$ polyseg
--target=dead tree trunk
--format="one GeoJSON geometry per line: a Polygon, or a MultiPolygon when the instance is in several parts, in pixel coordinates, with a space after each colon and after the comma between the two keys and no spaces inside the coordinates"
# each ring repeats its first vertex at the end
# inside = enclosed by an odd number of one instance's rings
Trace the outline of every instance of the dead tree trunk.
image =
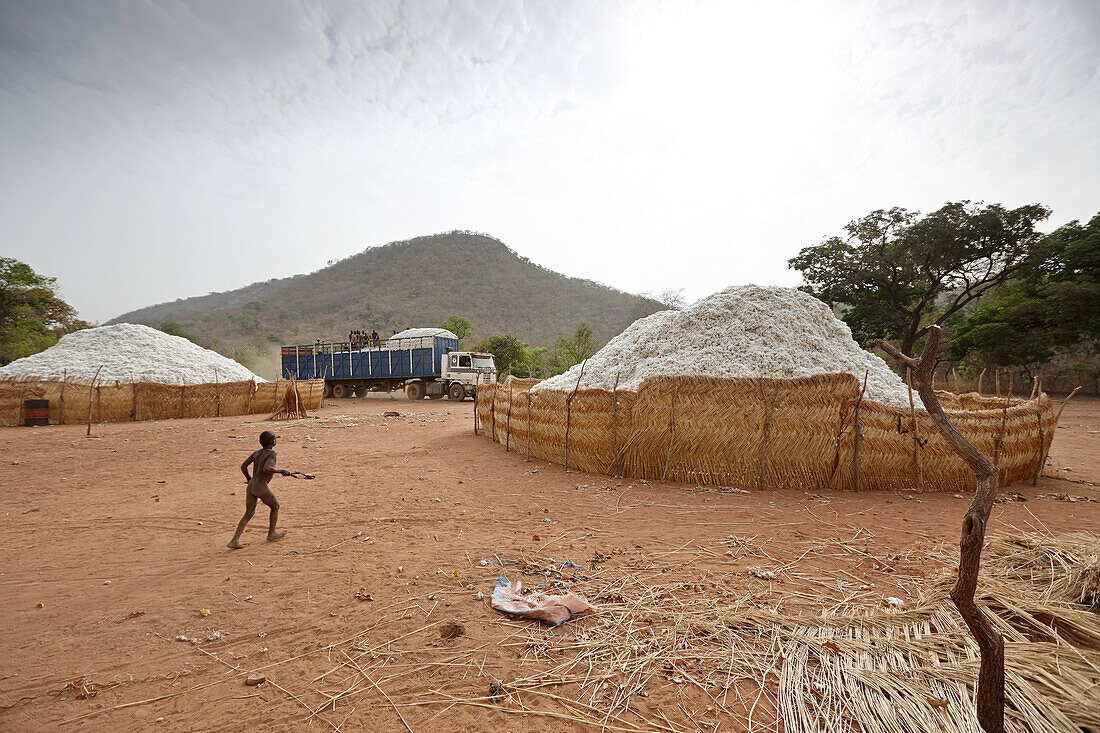
{"type": "Polygon", "coordinates": [[[920,360],[908,357],[886,342],[878,339],[877,344],[895,359],[911,369],[926,409],[943,438],[970,466],[977,480],[977,488],[962,525],[958,578],[951,592],[951,599],[979,644],[980,658],[976,700],[978,723],[986,733],[1004,733],[1004,644],[1002,635],[993,627],[986,614],[974,601],[985,533],[997,486],[997,471],[992,462],[962,435],[949,420],[940,405],[931,384],[930,370],[940,343],[942,331],[937,325],[930,329],[920,360]]]}

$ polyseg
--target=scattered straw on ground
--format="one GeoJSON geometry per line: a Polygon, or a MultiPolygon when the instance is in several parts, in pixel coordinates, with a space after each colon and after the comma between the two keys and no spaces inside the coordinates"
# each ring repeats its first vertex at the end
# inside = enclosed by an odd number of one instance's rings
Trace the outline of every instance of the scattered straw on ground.
{"type": "MultiPolygon", "coordinates": [[[[733,716],[750,730],[819,731],[827,721],[834,731],[974,731],[973,687],[979,659],[978,648],[947,595],[954,578],[945,574],[906,608],[868,610],[866,591],[858,600],[812,615],[806,607],[779,612],[774,593],[734,594],[712,575],[705,583],[663,582],[661,576],[689,559],[673,550],[664,557],[612,575],[594,566],[569,578],[537,562],[510,568],[545,577],[550,587],[566,584],[598,605],[598,615],[577,618],[557,630],[518,622],[502,644],[523,648],[526,673],[473,697],[460,679],[440,683],[421,704],[470,705],[577,721],[609,730],[708,730],[733,716]],[[681,688],[675,709],[649,707],[648,696],[666,685],[681,688]]],[[[1079,572],[1100,545],[1096,535],[1078,534],[1055,538],[1036,535],[997,535],[986,550],[981,602],[1006,638],[1007,730],[1043,733],[1100,726],[1100,616],[1071,599],[1079,572]]],[[[734,537],[730,546],[744,547],[748,541],[734,537]]]]}

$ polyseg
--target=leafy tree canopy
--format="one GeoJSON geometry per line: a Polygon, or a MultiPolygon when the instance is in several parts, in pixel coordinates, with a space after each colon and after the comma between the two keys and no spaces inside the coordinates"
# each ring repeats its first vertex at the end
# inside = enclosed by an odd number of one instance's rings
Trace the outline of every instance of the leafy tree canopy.
{"type": "Polygon", "coordinates": [[[959,319],[949,351],[951,358],[960,359],[971,353],[978,354],[983,363],[993,366],[1029,366],[1043,363],[1058,352],[1086,342],[1094,349],[1100,340],[1100,214],[1096,214],[1086,226],[1075,221],[1055,231],[1044,240],[1041,259],[1036,266],[998,289],[980,303],[972,315],[959,319]]]}
{"type": "Polygon", "coordinates": [[[89,327],[85,321],[79,319],[75,310],[59,296],[55,278],[41,276],[24,263],[12,258],[0,258],[0,366],[51,347],[63,334],[89,327]]]}
{"type": "Polygon", "coordinates": [[[511,334],[486,337],[473,348],[477,352],[493,354],[498,374],[502,378],[509,374],[523,378],[544,376],[547,349],[543,348],[533,349],[527,344],[511,334]]]}
{"type": "Polygon", "coordinates": [[[552,361],[552,371],[556,374],[562,373],[596,353],[601,346],[596,339],[593,327],[586,322],[576,324],[573,336],[559,335],[553,350],[552,361]]]}
{"type": "Polygon", "coordinates": [[[932,324],[941,325],[985,294],[1040,261],[1042,235],[1034,230],[1035,224],[1049,217],[1050,209],[1036,203],[1009,210],[998,204],[984,205],[963,201],[949,204],[925,216],[900,208],[875,211],[845,226],[846,237],[832,236],[815,246],[803,248],[788,264],[803,274],[807,284],[804,289],[823,300],[846,307],[844,317],[858,339],[898,338],[903,352],[911,355],[915,345],[932,324]]]}
{"type": "Polygon", "coordinates": [[[455,334],[458,338],[460,342],[470,336],[473,330],[471,321],[465,317],[454,315],[450,315],[444,322],[440,324],[440,328],[448,330],[455,334]]]}

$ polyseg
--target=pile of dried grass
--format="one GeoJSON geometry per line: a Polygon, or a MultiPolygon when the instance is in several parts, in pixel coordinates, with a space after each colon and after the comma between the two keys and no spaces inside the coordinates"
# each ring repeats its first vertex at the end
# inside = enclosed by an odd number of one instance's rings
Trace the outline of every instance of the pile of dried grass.
{"type": "Polygon", "coordinates": [[[1093,555],[1072,569],[1066,580],[1066,586],[1071,598],[1082,604],[1089,605],[1095,608],[1100,608],[1100,555],[1093,555]]]}
{"type": "MultiPolygon", "coordinates": [[[[613,578],[582,579],[572,586],[598,605],[598,615],[577,619],[557,631],[520,623],[506,645],[524,648],[523,664],[536,668],[524,677],[507,681],[496,698],[447,695],[441,701],[566,719],[612,730],[709,730],[731,718],[747,730],[782,730],[788,733],[830,731],[888,733],[930,730],[972,733],[976,728],[974,689],[980,655],[976,643],[948,597],[954,573],[945,574],[906,610],[868,609],[865,601],[805,616],[777,610],[796,592],[779,584],[746,597],[712,575],[704,585],[662,580],[663,568],[651,563],[613,578]],[[666,700],[671,686],[676,705],[648,705],[648,695],[666,700]]],[[[979,603],[987,610],[1006,640],[1006,728],[1023,733],[1045,733],[1100,729],[1100,615],[1070,599],[1079,576],[1093,590],[1096,575],[1079,572],[1100,546],[1096,535],[1081,534],[1061,537],[995,535],[986,551],[979,603]]]]}
{"type": "Polygon", "coordinates": [[[1094,533],[1080,532],[1054,537],[1034,535],[1000,534],[991,539],[983,563],[989,573],[1015,580],[1047,586],[1043,598],[1059,598],[1094,607],[1100,607],[1100,543],[1094,533]]]}

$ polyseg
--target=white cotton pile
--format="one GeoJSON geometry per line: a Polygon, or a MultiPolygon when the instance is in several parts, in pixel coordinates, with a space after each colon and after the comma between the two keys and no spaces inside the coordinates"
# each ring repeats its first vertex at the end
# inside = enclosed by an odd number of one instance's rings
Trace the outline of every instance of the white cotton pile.
{"type": "Polygon", "coordinates": [[[448,330],[440,328],[409,328],[395,334],[382,344],[382,349],[432,348],[435,337],[458,339],[456,335],[448,330]]]}
{"type": "Polygon", "coordinates": [[[0,378],[36,377],[42,379],[60,379],[65,378],[89,381],[99,372],[99,382],[115,382],[145,381],[171,384],[196,384],[255,380],[260,383],[266,381],[238,363],[213,351],[201,347],[184,338],[174,336],[144,325],[123,323],[82,330],[64,336],[52,347],[42,352],[12,362],[0,368],[0,378]]]}
{"type": "MultiPolygon", "coordinates": [[[[729,288],[699,301],[681,311],[662,311],[638,320],[588,360],[579,387],[612,389],[618,373],[620,388],[636,389],[647,376],[693,374],[732,377],[793,377],[832,372],[849,372],[862,380],[867,372],[866,399],[908,407],[908,388],[881,358],[859,347],[847,326],[824,302],[794,288],[749,285],[729,288]]],[[[580,364],[563,374],[538,383],[531,391],[546,389],[571,390],[577,386],[580,364]]],[[[914,402],[922,405],[914,392],[914,402]]]]}

